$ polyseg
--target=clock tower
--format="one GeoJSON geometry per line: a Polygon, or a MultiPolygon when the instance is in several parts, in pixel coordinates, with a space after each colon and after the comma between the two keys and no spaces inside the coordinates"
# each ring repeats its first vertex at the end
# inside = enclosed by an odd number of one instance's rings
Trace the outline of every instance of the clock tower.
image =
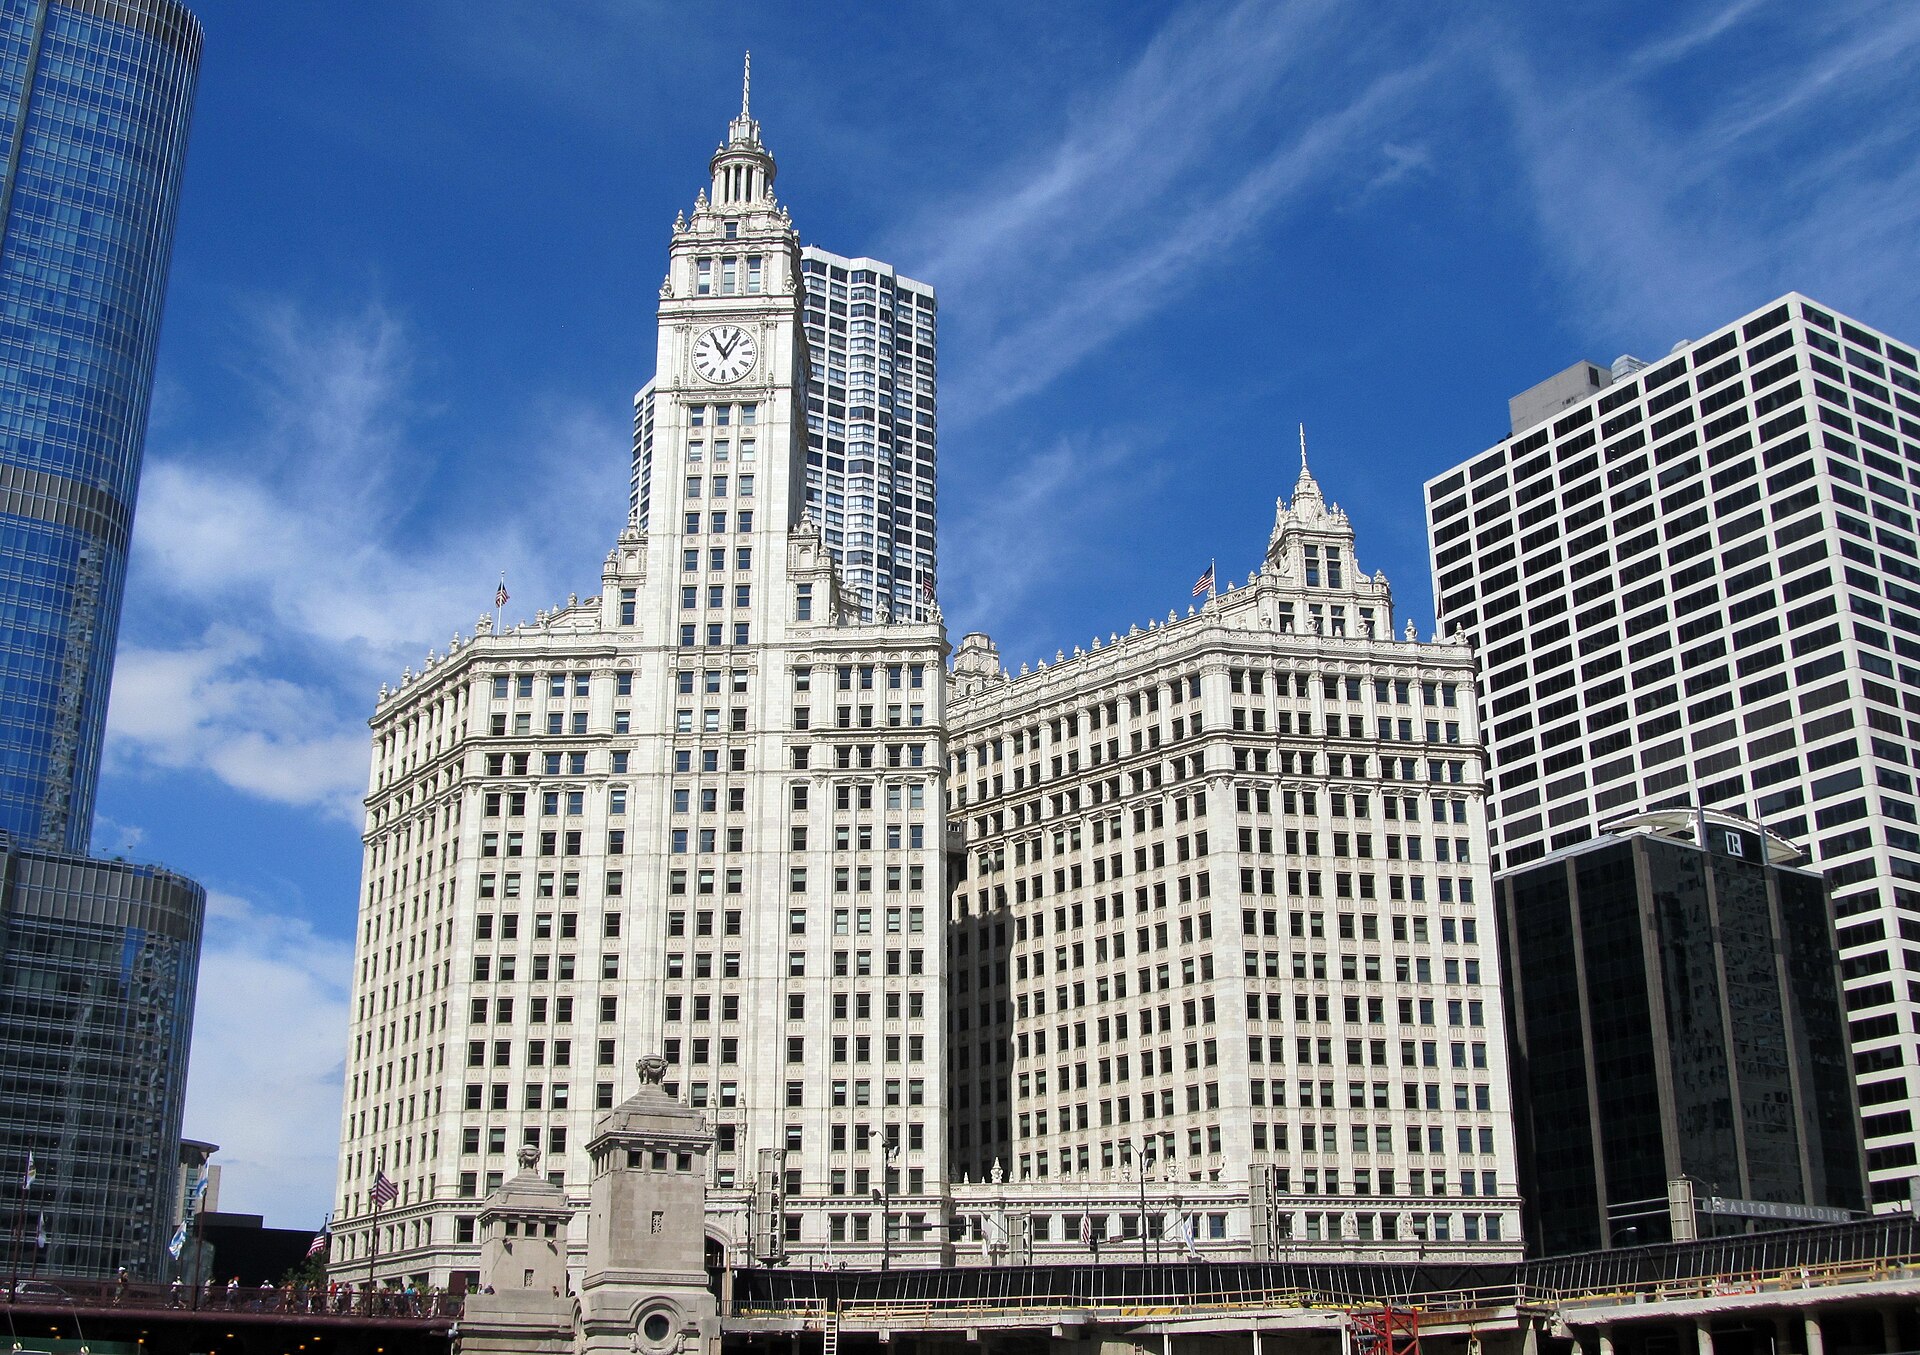
{"type": "Polygon", "coordinates": [[[652,695],[634,714],[633,806],[646,817],[632,827],[635,936],[625,938],[635,1011],[622,1041],[667,1052],[666,1091],[710,1112],[716,1135],[707,1205],[710,1233],[737,1262],[812,1255],[939,1255],[945,1178],[941,806],[944,802],[944,629],[935,621],[870,622],[852,601],[806,493],[808,354],[801,249],[744,83],[740,111],[710,161],[710,183],[674,225],[659,303],[655,376],[637,397],[633,519],[605,569],[602,625],[634,634],[634,693],[652,695]]]}

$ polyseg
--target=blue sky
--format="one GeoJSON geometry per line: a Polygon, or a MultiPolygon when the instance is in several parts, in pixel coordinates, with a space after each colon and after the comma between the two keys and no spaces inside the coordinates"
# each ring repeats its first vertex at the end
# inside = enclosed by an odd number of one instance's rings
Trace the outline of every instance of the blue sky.
{"type": "Polygon", "coordinates": [[[195,0],[207,39],[148,448],[95,848],[169,863],[211,889],[187,1130],[225,1145],[225,1205],[285,1226],[317,1225],[331,1192],[369,715],[379,684],[474,625],[504,568],[517,614],[588,592],[624,515],[630,397],[648,375],[669,223],[691,201],[737,101],[740,51],[755,51],[755,109],[804,240],[886,259],[938,288],[941,308],[940,593],[952,633],[987,628],[1015,666],[1181,606],[1210,557],[1237,579],[1257,563],[1304,424],[1322,487],[1354,517],[1362,566],[1389,574],[1400,614],[1431,628],[1420,482],[1505,435],[1507,397],[1577,360],[1656,355],[1793,288],[1920,342],[1920,7],[1904,1],[1810,5],[1784,0],[1610,6],[1052,3],[683,6],[634,0],[408,0],[325,6],[195,0]]]}

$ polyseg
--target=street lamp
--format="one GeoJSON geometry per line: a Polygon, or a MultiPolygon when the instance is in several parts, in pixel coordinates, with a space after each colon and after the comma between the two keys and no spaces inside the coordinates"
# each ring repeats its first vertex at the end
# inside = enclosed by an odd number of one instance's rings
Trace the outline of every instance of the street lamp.
{"type": "Polygon", "coordinates": [[[891,1239],[891,1196],[892,1174],[899,1152],[898,1142],[884,1137],[881,1201],[883,1206],[882,1213],[882,1235],[883,1249],[881,1269],[885,1273],[890,1267],[891,1239]]]}
{"type": "Polygon", "coordinates": [[[1135,1162],[1140,1188],[1140,1233],[1143,1263],[1148,1261],[1148,1234],[1149,1230],[1146,1187],[1146,1171],[1151,1159],[1146,1146],[1146,1139],[1135,1140],[1135,1162]]]}

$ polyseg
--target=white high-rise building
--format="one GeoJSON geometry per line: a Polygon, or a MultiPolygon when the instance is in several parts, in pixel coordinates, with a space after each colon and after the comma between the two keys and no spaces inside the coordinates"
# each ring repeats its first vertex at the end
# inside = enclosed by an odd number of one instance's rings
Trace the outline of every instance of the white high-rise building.
{"type": "Polygon", "coordinates": [[[868,619],[925,619],[932,614],[935,580],[936,313],[933,288],[897,273],[891,265],[868,258],[846,258],[809,245],[802,250],[809,354],[807,500],[841,569],[847,590],[868,619]]]}
{"type": "Polygon", "coordinates": [[[1649,364],[1625,357],[1608,369],[1584,362],[1512,401],[1513,435],[1425,486],[1439,624],[1475,644],[1494,787],[1491,814],[1497,870],[1591,839],[1606,822],[1642,810],[1695,804],[1753,817],[1808,848],[1831,886],[1873,1202],[1883,1209],[1911,1199],[1920,1139],[1913,1124],[1920,1078],[1920,799],[1914,795],[1914,750],[1920,739],[1920,358],[1911,346],[1794,293],[1649,364]]]}
{"type": "Polygon", "coordinates": [[[800,246],[772,191],[775,168],[744,101],[691,214],[675,222],[659,307],[657,366],[645,398],[631,522],[604,561],[602,592],[500,630],[490,621],[381,695],[377,708],[332,1265],[344,1277],[470,1277],[478,1271],[474,1216],[524,1144],[536,1146],[577,1207],[586,1201],[591,1122],[637,1087],[636,1060],[664,1053],[669,1092],[709,1111],[716,1136],[707,1231],[715,1258],[876,1261],[892,1219],[892,1252],[904,1261],[939,1254],[945,1183],[943,869],[945,642],[939,621],[866,624],[807,508],[804,410],[810,369],[800,246]],[[382,1171],[398,1198],[378,1201],[382,1171]]]}
{"type": "Polygon", "coordinates": [[[1007,1179],[1033,1255],[1081,1251],[1088,1231],[1127,1248],[1183,1191],[1203,1248],[1263,1256],[1365,1250],[1468,1259],[1518,1251],[1518,1193],[1483,807],[1483,758],[1468,647],[1395,637],[1387,580],[1360,572],[1347,515],[1326,502],[1304,463],[1255,576],[1181,617],[1107,638],[1010,677],[986,635],[968,635],[956,650],[950,729],[952,1162],[955,1177],[1007,1179]]]}

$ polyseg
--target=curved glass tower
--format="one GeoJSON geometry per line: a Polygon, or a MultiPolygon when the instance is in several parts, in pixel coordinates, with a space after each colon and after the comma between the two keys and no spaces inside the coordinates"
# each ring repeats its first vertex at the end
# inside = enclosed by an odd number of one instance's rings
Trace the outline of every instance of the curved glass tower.
{"type": "Polygon", "coordinates": [[[0,0],[0,565],[0,834],[21,845],[84,853],[88,844],[131,527],[178,196],[202,37],[199,22],[176,0],[0,0]]]}

